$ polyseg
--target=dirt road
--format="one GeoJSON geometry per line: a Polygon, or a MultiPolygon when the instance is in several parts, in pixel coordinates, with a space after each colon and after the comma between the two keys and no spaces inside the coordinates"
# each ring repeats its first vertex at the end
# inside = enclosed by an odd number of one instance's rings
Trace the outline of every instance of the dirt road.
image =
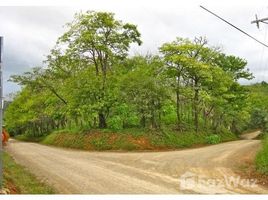
{"type": "Polygon", "coordinates": [[[12,139],[6,149],[15,159],[19,163],[25,166],[38,177],[53,186],[61,193],[74,193],[99,194],[103,193],[107,194],[122,193],[150,194],[155,193],[162,194],[167,193],[171,194],[178,193],[207,193],[211,194],[220,193],[268,193],[268,190],[258,185],[254,185],[255,180],[245,180],[234,174],[233,169],[235,169],[244,162],[253,158],[256,151],[260,145],[260,141],[256,140],[241,140],[200,148],[177,151],[161,152],[138,152],[132,153],[104,152],[89,152],[51,147],[33,143],[19,142],[12,139]]]}

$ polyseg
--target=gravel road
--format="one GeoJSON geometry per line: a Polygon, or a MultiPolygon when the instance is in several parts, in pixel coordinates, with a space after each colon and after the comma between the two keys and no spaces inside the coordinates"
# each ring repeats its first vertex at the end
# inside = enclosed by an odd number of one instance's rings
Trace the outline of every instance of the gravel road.
{"type": "Polygon", "coordinates": [[[248,140],[242,140],[230,142],[199,148],[175,151],[157,152],[90,152],[52,147],[33,143],[20,142],[15,140],[10,141],[5,150],[20,164],[26,167],[40,179],[53,186],[59,193],[68,194],[169,194],[190,193],[207,194],[230,193],[268,193],[268,189],[254,183],[254,180],[244,180],[234,173],[234,170],[248,160],[252,160],[256,152],[260,146],[260,140],[251,140],[247,137],[248,140]]]}

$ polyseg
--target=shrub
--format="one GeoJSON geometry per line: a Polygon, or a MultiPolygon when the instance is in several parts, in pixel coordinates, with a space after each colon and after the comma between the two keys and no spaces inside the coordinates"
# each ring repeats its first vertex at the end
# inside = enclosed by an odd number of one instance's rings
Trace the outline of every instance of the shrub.
{"type": "Polygon", "coordinates": [[[162,113],[163,113],[162,119],[161,119],[163,123],[167,125],[176,124],[177,120],[176,110],[175,106],[170,103],[165,105],[164,105],[162,109],[162,113]]]}
{"type": "Polygon", "coordinates": [[[139,117],[135,115],[131,115],[127,118],[126,123],[127,127],[135,127],[139,125],[140,124],[139,117]]]}
{"type": "Polygon", "coordinates": [[[110,119],[109,119],[107,123],[108,123],[108,127],[113,130],[119,130],[123,128],[123,124],[122,119],[118,116],[116,116],[114,117],[110,119]]]}
{"type": "Polygon", "coordinates": [[[217,144],[221,142],[221,137],[219,135],[213,134],[214,135],[210,135],[205,138],[206,139],[206,143],[209,144],[217,144]]]}

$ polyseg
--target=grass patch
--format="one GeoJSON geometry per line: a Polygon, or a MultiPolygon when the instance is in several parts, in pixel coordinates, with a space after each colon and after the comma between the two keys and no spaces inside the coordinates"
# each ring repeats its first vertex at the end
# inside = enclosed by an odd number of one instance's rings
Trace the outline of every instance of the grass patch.
{"type": "Polygon", "coordinates": [[[25,168],[15,163],[15,161],[5,152],[3,152],[3,169],[4,187],[8,188],[11,192],[11,193],[24,194],[53,194],[56,192],[52,188],[41,182],[25,168]]]}
{"type": "Polygon", "coordinates": [[[214,144],[222,142],[236,140],[237,138],[235,134],[229,133],[223,133],[216,135],[215,134],[187,132],[180,132],[169,130],[158,131],[154,130],[140,129],[125,129],[121,131],[114,131],[107,129],[102,130],[96,129],[94,130],[81,132],[77,132],[65,130],[56,131],[50,134],[38,141],[43,144],[56,146],[63,147],[87,150],[94,150],[98,151],[109,150],[122,150],[126,151],[139,150],[162,150],[177,149],[201,145],[210,144],[214,144]]]}
{"type": "Polygon", "coordinates": [[[263,140],[262,148],[258,153],[255,160],[256,166],[258,171],[261,173],[268,175],[268,136],[266,136],[263,140]]]}
{"type": "Polygon", "coordinates": [[[79,149],[90,150],[95,150],[99,151],[106,150],[140,150],[147,149],[147,146],[142,145],[139,140],[147,140],[144,135],[133,135],[130,133],[119,133],[107,131],[102,132],[98,130],[94,130],[94,131],[82,133],[76,133],[76,134],[65,132],[54,132],[43,139],[41,143],[49,145],[79,149]]]}
{"type": "Polygon", "coordinates": [[[189,147],[199,145],[212,144],[216,144],[222,142],[230,141],[238,139],[237,138],[236,134],[228,133],[215,134],[207,133],[184,132],[166,131],[162,134],[158,135],[154,135],[151,139],[154,145],[163,148],[167,147],[173,149],[189,147]]]}

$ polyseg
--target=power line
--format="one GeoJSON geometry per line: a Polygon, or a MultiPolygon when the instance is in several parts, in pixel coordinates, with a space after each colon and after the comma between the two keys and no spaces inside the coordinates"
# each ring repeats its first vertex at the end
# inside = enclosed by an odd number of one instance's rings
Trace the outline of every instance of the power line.
{"type": "Polygon", "coordinates": [[[244,31],[231,23],[219,16],[206,8],[200,5],[201,8],[210,13],[218,18],[231,26],[241,32],[257,42],[264,46],[268,48],[268,45],[267,45],[264,43],[260,41],[254,37],[244,31]]]}

